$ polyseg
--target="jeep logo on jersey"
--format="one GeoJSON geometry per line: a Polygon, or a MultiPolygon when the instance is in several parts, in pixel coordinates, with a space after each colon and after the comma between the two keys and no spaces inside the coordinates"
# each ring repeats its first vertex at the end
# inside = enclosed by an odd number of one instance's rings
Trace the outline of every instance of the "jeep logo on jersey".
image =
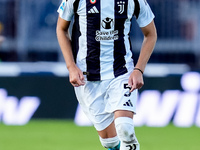
{"type": "Polygon", "coordinates": [[[117,2],[118,7],[119,5],[119,11],[117,12],[121,14],[125,11],[124,10],[125,1],[119,1],[121,2],[117,2]]]}
{"type": "Polygon", "coordinates": [[[105,29],[111,29],[113,27],[114,23],[113,19],[108,17],[103,20],[102,21],[102,27],[105,29]]]}

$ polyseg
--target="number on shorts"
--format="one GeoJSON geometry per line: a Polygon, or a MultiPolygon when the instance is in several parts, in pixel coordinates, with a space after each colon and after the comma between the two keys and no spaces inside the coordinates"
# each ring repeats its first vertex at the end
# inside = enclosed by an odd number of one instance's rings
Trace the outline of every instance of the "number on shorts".
{"type": "MultiPolygon", "coordinates": [[[[128,84],[124,84],[124,89],[128,89],[131,90],[131,88],[128,84]]],[[[127,92],[129,93],[125,93],[124,96],[129,97],[131,94],[131,92],[127,92]]]]}

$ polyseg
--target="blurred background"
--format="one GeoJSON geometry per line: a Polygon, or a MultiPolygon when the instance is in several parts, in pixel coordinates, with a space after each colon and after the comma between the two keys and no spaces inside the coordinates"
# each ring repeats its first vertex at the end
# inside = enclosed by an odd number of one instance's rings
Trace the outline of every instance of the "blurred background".
{"type": "MultiPolygon", "coordinates": [[[[76,123],[82,125],[90,125],[90,122],[83,118],[82,113],[79,109],[73,89],[68,80],[68,73],[57,41],[56,34],[57,10],[62,0],[43,0],[39,1],[31,0],[0,0],[0,121],[6,124],[24,125],[32,118],[75,119],[76,123]]],[[[150,6],[155,15],[155,23],[157,28],[158,40],[153,54],[145,71],[144,77],[146,85],[140,91],[138,103],[138,111],[141,112],[136,122],[138,126],[146,125],[149,126],[165,126],[171,122],[178,126],[189,127],[193,125],[200,126],[200,98],[199,94],[200,86],[200,15],[200,0],[148,0],[150,6]],[[190,111],[187,117],[182,117],[185,109],[190,111]],[[151,105],[155,111],[146,109],[146,104],[151,105]],[[154,119],[155,114],[161,114],[154,119]],[[160,122],[165,121],[165,123],[160,122]]],[[[143,38],[142,33],[133,18],[131,37],[135,60],[137,60],[143,38]]]]}
{"type": "MultiPolygon", "coordinates": [[[[79,107],[72,87],[69,82],[67,69],[57,41],[56,34],[57,10],[62,0],[0,0],[0,149],[4,150],[17,149],[16,147],[12,148],[11,145],[18,146],[19,149],[34,149],[38,149],[56,150],[68,148],[73,150],[76,144],[71,141],[75,138],[84,144],[83,139],[77,139],[78,134],[92,135],[95,131],[88,127],[86,133],[81,134],[82,129],[76,128],[73,123],[79,126],[91,126],[91,122],[86,118],[79,107]],[[9,144],[12,139],[15,144],[9,144]],[[26,140],[27,146],[22,142],[26,140]],[[65,138],[70,142],[65,143],[65,138]],[[40,143],[38,142],[46,140],[46,142],[40,143]],[[35,147],[32,145],[35,140],[35,147]],[[17,127],[23,125],[23,128],[17,127]],[[69,134],[70,130],[74,132],[69,134]],[[48,120],[56,120],[52,122],[48,120]],[[75,135],[72,139],[71,135],[75,135]],[[69,148],[71,143],[72,148],[69,148]],[[89,131],[93,133],[88,134],[89,131]]],[[[147,0],[155,15],[155,23],[157,28],[158,40],[154,51],[146,68],[144,75],[145,85],[139,92],[138,104],[137,109],[138,113],[135,117],[135,123],[139,138],[144,149],[160,149],[154,141],[158,141],[163,150],[172,149],[189,149],[194,150],[198,149],[198,138],[193,137],[199,137],[200,117],[200,10],[200,0],[147,0]],[[150,127],[161,127],[155,129],[150,127]],[[149,143],[149,139],[154,140],[149,143]],[[187,140],[192,138],[192,142],[187,140]],[[163,136],[159,137],[161,132],[163,136]]],[[[134,55],[134,59],[137,60],[142,42],[143,36],[134,19],[133,18],[131,38],[134,55]]],[[[98,142],[98,137],[95,135],[90,139],[97,149],[103,149],[98,142]]],[[[87,150],[91,149],[86,144],[87,150]]]]}

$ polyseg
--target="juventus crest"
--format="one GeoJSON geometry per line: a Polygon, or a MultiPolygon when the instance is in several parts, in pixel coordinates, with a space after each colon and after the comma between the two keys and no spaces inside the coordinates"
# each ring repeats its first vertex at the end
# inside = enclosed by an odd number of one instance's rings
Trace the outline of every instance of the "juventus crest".
{"type": "Polygon", "coordinates": [[[124,9],[125,1],[119,1],[118,3],[117,1],[117,6],[118,4],[119,9],[118,13],[122,14],[124,11],[124,9]]]}

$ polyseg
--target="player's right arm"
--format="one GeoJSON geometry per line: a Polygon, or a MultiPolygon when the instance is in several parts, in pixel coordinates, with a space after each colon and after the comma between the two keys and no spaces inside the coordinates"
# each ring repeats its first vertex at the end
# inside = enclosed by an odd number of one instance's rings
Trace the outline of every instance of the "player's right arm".
{"type": "Polygon", "coordinates": [[[57,36],[58,41],[63,55],[67,66],[67,68],[69,72],[69,76],[70,82],[74,87],[78,87],[79,86],[84,85],[84,77],[82,71],[76,66],[73,55],[72,51],[71,42],[69,35],[68,28],[69,30],[70,21],[67,21],[63,19],[60,17],[58,17],[57,26],[56,30],[57,36]]]}

